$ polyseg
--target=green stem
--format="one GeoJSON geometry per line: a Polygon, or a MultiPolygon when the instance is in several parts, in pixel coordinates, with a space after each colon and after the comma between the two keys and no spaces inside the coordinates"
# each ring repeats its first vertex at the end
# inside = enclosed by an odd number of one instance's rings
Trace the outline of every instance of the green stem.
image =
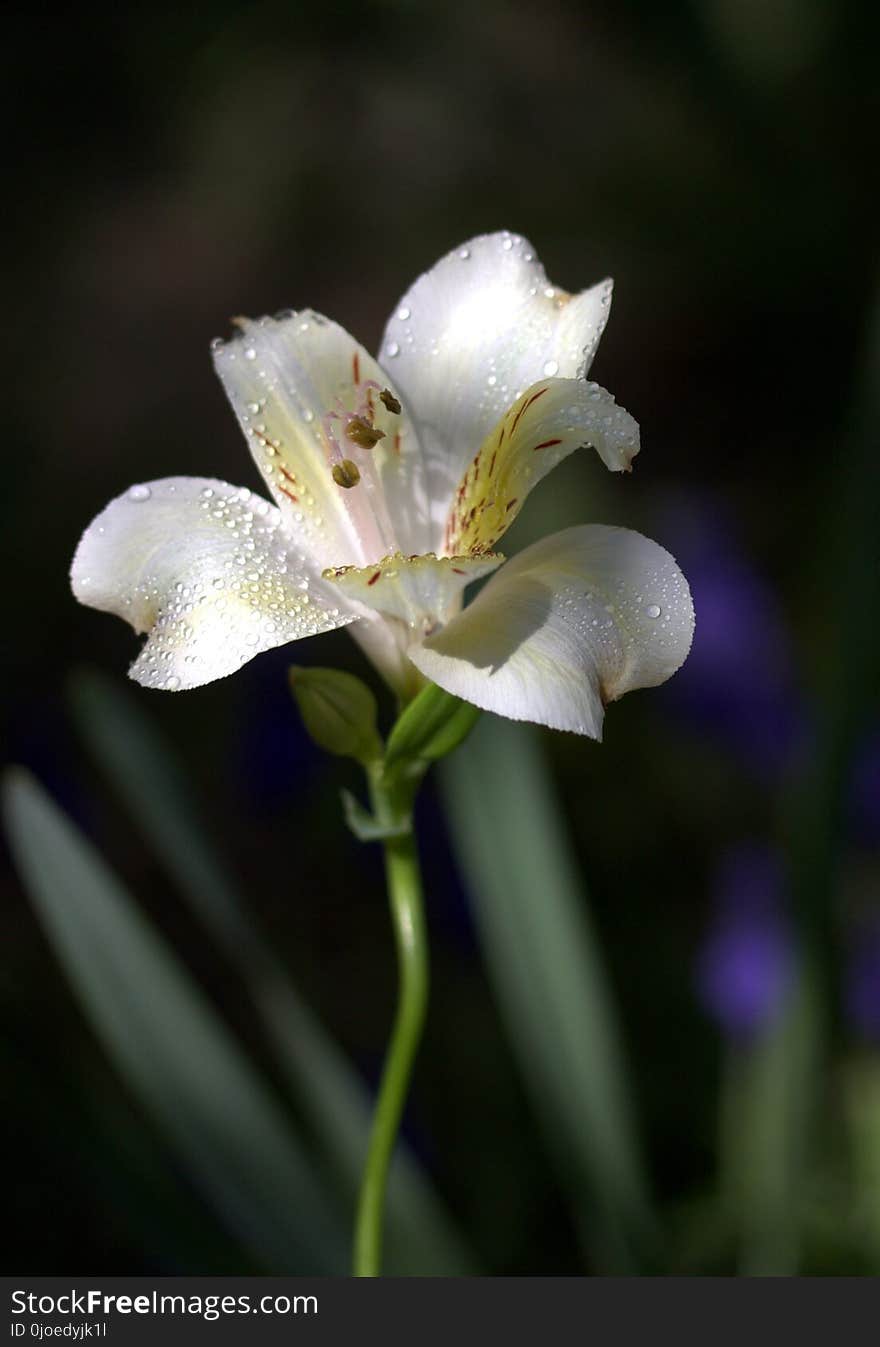
{"type": "MultiPolygon", "coordinates": [[[[355,1231],[353,1275],[363,1277],[380,1275],[385,1198],[389,1168],[425,1017],[429,982],[427,940],[423,909],[420,869],[413,830],[402,836],[390,838],[384,843],[387,886],[398,961],[398,1003],[375,1111],[359,1200],[355,1231]]],[[[389,817],[394,809],[377,775],[371,773],[371,792],[377,816],[389,817]]]]}

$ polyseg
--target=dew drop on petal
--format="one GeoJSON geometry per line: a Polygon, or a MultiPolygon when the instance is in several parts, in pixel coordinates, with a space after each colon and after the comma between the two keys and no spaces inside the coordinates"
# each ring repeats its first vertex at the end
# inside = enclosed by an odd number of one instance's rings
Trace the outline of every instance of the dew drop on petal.
{"type": "Polygon", "coordinates": [[[458,255],[461,260],[468,260],[471,256],[469,248],[465,247],[460,249],[458,255]]]}
{"type": "Polygon", "coordinates": [[[136,485],[131,487],[128,493],[128,498],[133,501],[143,501],[149,499],[152,493],[150,487],[146,485],[136,485]]]}
{"type": "Polygon", "coordinates": [[[647,607],[647,613],[650,618],[655,619],[659,618],[661,614],[661,607],[655,603],[647,607]]]}
{"type": "Polygon", "coordinates": [[[392,358],[398,356],[400,348],[397,342],[392,341],[387,344],[386,351],[388,356],[392,358]]]}
{"type": "Polygon", "coordinates": [[[397,317],[402,321],[406,321],[411,316],[411,310],[406,306],[402,306],[398,311],[397,317]]]}
{"type": "Polygon", "coordinates": [[[559,367],[557,362],[554,360],[548,360],[543,367],[543,374],[548,377],[556,376],[559,367]]]}
{"type": "Polygon", "coordinates": [[[256,359],[256,351],[254,347],[249,347],[245,349],[244,354],[246,359],[251,360],[256,359]]]}

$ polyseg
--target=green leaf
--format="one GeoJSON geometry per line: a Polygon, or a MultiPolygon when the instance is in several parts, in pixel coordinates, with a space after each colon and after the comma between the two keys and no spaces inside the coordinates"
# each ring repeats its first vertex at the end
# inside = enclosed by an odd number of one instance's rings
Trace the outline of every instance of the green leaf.
{"type": "MultiPolygon", "coordinates": [[[[80,673],[72,684],[72,705],[81,734],[186,899],[246,982],[282,1070],[313,1135],[318,1139],[353,1208],[370,1131],[371,1101],[365,1086],[292,983],[278,956],[252,923],[227,866],[218,855],[174,753],[142,711],[137,695],[101,674],[92,671],[80,673]]],[[[390,1273],[402,1275],[463,1275],[474,1270],[474,1261],[420,1166],[403,1144],[398,1146],[389,1187],[387,1262],[390,1273]]]]}
{"type": "Polygon", "coordinates": [[[4,782],[4,807],[15,859],[48,938],[93,1029],[129,1088],[152,1116],[185,1169],[230,1228],[274,1270],[316,1274],[340,1273],[345,1264],[345,1238],[310,1162],[291,1133],[283,1113],[205,997],[112,872],[35,781],[22,771],[13,771],[4,782]]]}
{"type": "Polygon", "coordinates": [[[434,762],[445,757],[461,744],[470,733],[482,713],[478,708],[446,692],[435,684],[428,684],[409,704],[401,714],[392,730],[387,743],[385,759],[386,768],[393,768],[406,761],[434,762]]]}
{"type": "Polygon", "coordinates": [[[815,979],[806,965],[796,978],[780,1011],[755,1042],[729,1052],[723,1091],[720,1151],[722,1200],[740,1245],[740,1272],[747,1276],[784,1276],[797,1274],[801,1246],[815,1075],[820,1057],[820,1011],[815,979]]]}
{"type": "Polygon", "coordinates": [[[364,764],[375,761],[382,755],[382,745],[377,728],[377,703],[372,691],[356,676],[344,671],[325,668],[301,668],[293,665],[289,671],[289,682],[307,731],[318,746],[335,755],[351,757],[364,764]]]}
{"type": "Polygon", "coordinates": [[[561,1177],[594,1255],[607,1270],[626,1272],[651,1225],[617,1022],[587,904],[537,730],[486,716],[467,746],[439,770],[456,853],[473,901],[482,949],[511,1044],[538,1116],[550,1139],[561,1177]]]}
{"type": "Polygon", "coordinates": [[[254,943],[253,931],[238,897],[228,867],[219,863],[211,850],[199,812],[177,759],[161,743],[148,719],[137,708],[131,694],[101,672],[81,670],[69,680],[69,702],[75,722],[90,752],[198,915],[224,949],[248,958],[254,943]]]}
{"type": "Polygon", "coordinates": [[[843,1085],[852,1172],[852,1196],[857,1228],[861,1233],[863,1246],[870,1260],[870,1265],[875,1275],[880,1271],[880,1062],[875,1052],[863,1052],[846,1063],[843,1078],[843,1085]]]}

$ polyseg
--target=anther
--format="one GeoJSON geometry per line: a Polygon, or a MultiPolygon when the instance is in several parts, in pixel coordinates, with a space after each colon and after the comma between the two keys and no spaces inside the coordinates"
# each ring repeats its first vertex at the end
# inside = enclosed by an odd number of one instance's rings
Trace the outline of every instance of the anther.
{"type": "Polygon", "coordinates": [[[332,478],[341,487],[349,489],[357,485],[360,480],[360,472],[356,464],[349,459],[344,459],[332,467],[332,478]]]}
{"type": "Polygon", "coordinates": [[[345,428],[345,434],[348,439],[357,446],[366,450],[371,450],[385,436],[385,432],[376,429],[363,416],[352,416],[347,421],[345,428]]]}
{"type": "Polygon", "coordinates": [[[379,393],[379,399],[390,413],[397,415],[401,413],[401,402],[393,395],[389,389],[386,388],[379,393]]]}

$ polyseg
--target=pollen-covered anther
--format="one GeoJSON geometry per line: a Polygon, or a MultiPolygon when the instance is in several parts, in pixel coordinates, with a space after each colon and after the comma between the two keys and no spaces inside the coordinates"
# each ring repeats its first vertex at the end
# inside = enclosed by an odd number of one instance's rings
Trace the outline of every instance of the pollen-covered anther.
{"type": "Polygon", "coordinates": [[[361,479],[360,471],[356,464],[350,459],[343,459],[332,466],[332,478],[341,487],[348,489],[355,487],[361,479]]]}
{"type": "Polygon", "coordinates": [[[379,441],[385,437],[385,432],[377,429],[364,417],[356,415],[347,419],[345,426],[345,437],[359,447],[366,450],[372,450],[379,441]]]}
{"type": "Polygon", "coordinates": [[[395,415],[399,415],[402,409],[400,401],[394,396],[388,388],[384,388],[379,394],[379,399],[388,411],[395,415]]]}

